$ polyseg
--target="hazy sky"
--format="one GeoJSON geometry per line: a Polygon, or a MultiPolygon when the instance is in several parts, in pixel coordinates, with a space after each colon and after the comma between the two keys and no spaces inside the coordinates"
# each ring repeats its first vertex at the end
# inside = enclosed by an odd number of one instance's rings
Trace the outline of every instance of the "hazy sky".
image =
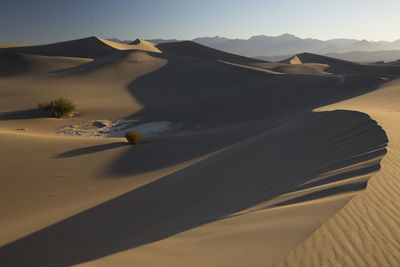
{"type": "Polygon", "coordinates": [[[383,40],[392,41],[400,38],[400,0],[334,0],[330,1],[318,0],[248,0],[244,1],[234,0],[199,0],[195,1],[171,0],[149,0],[145,1],[111,0],[0,0],[0,43],[25,43],[29,44],[53,42],[80,38],[94,35],[105,38],[116,37],[122,39],[137,39],[166,38],[189,39],[197,37],[221,35],[230,38],[246,38],[261,34],[273,36],[289,33],[302,37],[318,38],[323,40],[340,37],[373,40],[383,40]]]}

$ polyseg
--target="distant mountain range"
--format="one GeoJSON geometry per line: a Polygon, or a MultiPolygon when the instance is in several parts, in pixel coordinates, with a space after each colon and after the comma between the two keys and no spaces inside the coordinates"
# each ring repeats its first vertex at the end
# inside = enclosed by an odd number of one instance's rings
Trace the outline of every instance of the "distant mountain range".
{"type": "MultiPolygon", "coordinates": [[[[252,37],[248,39],[231,39],[217,36],[213,37],[204,37],[191,40],[206,46],[220,50],[249,57],[255,57],[268,60],[276,60],[286,58],[296,54],[305,52],[326,55],[347,60],[364,62],[379,61],[393,61],[400,58],[400,39],[392,42],[382,41],[376,42],[364,40],[348,39],[333,39],[324,41],[316,39],[308,38],[303,39],[291,34],[285,34],[274,37],[262,35],[252,37]]],[[[174,42],[180,40],[172,39],[167,40],[163,39],[154,39],[149,41],[157,43],[174,42]]],[[[116,37],[108,40],[125,43],[131,41],[120,41],[116,37]]]]}

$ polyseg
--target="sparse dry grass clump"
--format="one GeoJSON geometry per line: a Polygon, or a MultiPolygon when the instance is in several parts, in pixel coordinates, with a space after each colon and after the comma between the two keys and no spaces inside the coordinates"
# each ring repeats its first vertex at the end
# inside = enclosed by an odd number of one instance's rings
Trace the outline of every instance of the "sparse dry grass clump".
{"type": "Polygon", "coordinates": [[[60,118],[65,118],[72,117],[76,112],[76,106],[70,100],[63,98],[59,98],[55,100],[48,103],[40,103],[38,104],[39,108],[49,111],[51,111],[55,117],[60,118]]]}
{"type": "Polygon", "coordinates": [[[126,137],[129,143],[133,144],[137,144],[139,141],[141,137],[140,134],[134,131],[129,131],[125,133],[125,137],[126,137]]]}

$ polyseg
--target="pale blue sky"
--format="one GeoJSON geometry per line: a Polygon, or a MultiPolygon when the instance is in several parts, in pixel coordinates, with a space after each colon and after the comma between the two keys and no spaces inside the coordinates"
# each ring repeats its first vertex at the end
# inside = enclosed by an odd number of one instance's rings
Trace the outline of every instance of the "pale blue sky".
{"type": "Polygon", "coordinates": [[[120,39],[134,39],[138,37],[144,39],[163,38],[191,39],[196,37],[213,36],[217,35],[232,38],[247,38],[261,34],[273,36],[289,33],[302,37],[318,38],[323,40],[340,37],[373,40],[383,40],[392,41],[400,38],[400,0],[336,0],[332,1],[314,0],[278,0],[274,1],[264,0],[231,1],[225,0],[184,1],[180,0],[130,0],[34,0],[0,0],[0,43],[25,43],[29,44],[44,43],[80,38],[94,35],[105,38],[116,37],[120,39]]]}

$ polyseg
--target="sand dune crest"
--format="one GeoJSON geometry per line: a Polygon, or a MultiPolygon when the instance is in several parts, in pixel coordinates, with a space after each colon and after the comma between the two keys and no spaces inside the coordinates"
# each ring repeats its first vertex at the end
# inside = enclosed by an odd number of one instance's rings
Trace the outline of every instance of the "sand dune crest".
{"type": "Polygon", "coordinates": [[[15,53],[24,53],[48,56],[78,57],[83,58],[97,58],[106,56],[114,53],[120,50],[140,50],[154,52],[161,52],[149,42],[142,42],[136,45],[130,45],[117,43],[93,36],[92,37],[50,44],[34,46],[13,47],[0,49],[0,52],[15,53]]]}
{"type": "Polygon", "coordinates": [[[204,59],[222,60],[237,63],[247,63],[266,62],[256,59],[248,58],[210,48],[191,41],[184,41],[180,42],[162,43],[155,46],[166,54],[183,56],[194,57],[204,59]]]}
{"type": "MultiPolygon", "coordinates": [[[[55,265],[59,262],[68,265],[80,263],[126,250],[139,248],[130,255],[132,263],[141,255],[140,246],[152,244],[160,240],[165,247],[174,240],[173,235],[181,234],[183,238],[193,230],[197,231],[223,223],[226,218],[233,226],[226,226],[225,234],[213,237],[216,243],[223,242],[227,248],[235,246],[236,238],[226,240],[223,236],[227,234],[235,236],[235,221],[251,219],[262,224],[255,229],[239,233],[248,243],[242,248],[245,254],[258,258],[260,251],[251,249],[266,237],[273,246],[263,254],[263,263],[271,263],[290,249],[288,242],[294,248],[346,203],[356,191],[364,188],[370,175],[379,168],[380,157],[384,156],[387,139],[383,130],[365,114],[347,111],[335,111],[320,113],[311,113],[285,123],[192,166],[153,182],[21,239],[0,248],[0,264],[22,266],[28,264],[32,266],[55,265]],[[301,214],[307,223],[300,227],[297,221],[285,220],[290,205],[301,214]],[[272,228],[270,224],[277,221],[282,222],[272,228]],[[253,237],[253,231],[259,232],[259,238],[253,237]],[[281,234],[274,238],[271,231],[281,234]],[[340,196],[334,201],[327,197],[340,196]],[[321,212],[315,214],[317,206],[321,212]],[[46,251],[47,257],[40,256],[46,251]],[[15,257],[23,253],[24,257],[15,257]],[[308,202],[313,208],[309,209],[308,202]]],[[[140,265],[153,266],[166,262],[179,264],[181,251],[180,246],[191,247],[191,252],[186,252],[185,265],[194,265],[200,254],[212,252],[201,243],[207,232],[197,245],[190,239],[165,254],[161,253],[140,265]]],[[[242,263],[243,258],[227,249],[225,256],[221,254],[217,261],[201,260],[206,265],[229,265],[233,262],[242,263]]]]}

